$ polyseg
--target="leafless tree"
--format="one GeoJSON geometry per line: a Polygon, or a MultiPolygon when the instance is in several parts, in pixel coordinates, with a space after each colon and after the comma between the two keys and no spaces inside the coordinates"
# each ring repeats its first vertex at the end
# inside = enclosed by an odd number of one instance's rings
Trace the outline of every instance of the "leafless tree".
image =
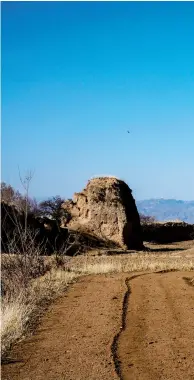
{"type": "Polygon", "coordinates": [[[140,220],[141,224],[146,224],[155,223],[156,221],[155,217],[151,216],[147,216],[147,215],[140,214],[139,217],[140,215],[140,220]]]}
{"type": "Polygon", "coordinates": [[[1,200],[7,203],[9,203],[13,202],[15,196],[15,192],[12,186],[10,185],[8,185],[4,182],[2,182],[1,185],[1,200]]]}
{"type": "Polygon", "coordinates": [[[53,197],[41,202],[39,205],[40,214],[45,217],[51,218],[52,219],[56,221],[58,228],[60,227],[62,217],[63,218],[65,218],[69,220],[71,217],[70,213],[68,211],[61,207],[64,201],[60,196],[56,196],[54,197],[53,197]]]}
{"type": "Polygon", "coordinates": [[[25,190],[25,210],[24,212],[25,216],[25,220],[24,235],[26,239],[27,229],[28,211],[29,199],[29,192],[30,184],[32,180],[34,174],[35,173],[30,170],[28,170],[24,176],[23,178],[21,175],[20,168],[18,167],[20,181],[22,185],[24,190],[25,190]]]}

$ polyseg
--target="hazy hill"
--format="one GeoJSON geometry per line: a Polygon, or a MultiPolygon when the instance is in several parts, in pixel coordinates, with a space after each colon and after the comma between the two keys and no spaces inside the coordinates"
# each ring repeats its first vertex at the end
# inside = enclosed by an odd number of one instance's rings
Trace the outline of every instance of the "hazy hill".
{"type": "Polygon", "coordinates": [[[188,223],[194,223],[194,201],[187,201],[171,199],[150,199],[148,200],[136,201],[136,203],[139,213],[150,216],[154,216],[157,220],[161,221],[166,220],[172,220],[179,219],[188,223]]]}

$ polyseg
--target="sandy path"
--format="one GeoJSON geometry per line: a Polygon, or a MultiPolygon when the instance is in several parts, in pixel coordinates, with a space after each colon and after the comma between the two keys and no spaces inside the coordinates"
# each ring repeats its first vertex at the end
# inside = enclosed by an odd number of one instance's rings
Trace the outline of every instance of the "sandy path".
{"type": "Polygon", "coordinates": [[[121,332],[118,342],[118,353],[120,362],[121,379],[126,380],[186,380],[194,380],[194,288],[186,284],[182,277],[192,277],[191,273],[172,272],[174,273],[153,274],[137,277],[129,281],[130,290],[129,301],[125,321],[126,325],[125,329],[121,332]]]}
{"type": "Polygon", "coordinates": [[[89,276],[81,279],[70,287],[66,294],[53,305],[42,320],[41,325],[34,336],[15,346],[12,352],[12,363],[7,364],[2,367],[2,380],[110,380],[171,380],[194,380],[194,288],[184,281],[182,277],[192,277],[193,273],[172,272],[157,274],[141,274],[135,278],[130,274],[89,276]]]}
{"type": "Polygon", "coordinates": [[[12,358],[15,363],[7,364],[2,367],[2,379],[5,380],[68,380],[99,380],[118,379],[114,368],[114,364],[111,352],[111,347],[114,336],[120,328],[122,311],[123,294],[127,291],[124,280],[126,276],[117,275],[111,276],[102,275],[82,278],[78,282],[71,286],[63,298],[60,298],[51,308],[42,320],[41,325],[36,334],[15,347],[12,353],[12,358]]]}

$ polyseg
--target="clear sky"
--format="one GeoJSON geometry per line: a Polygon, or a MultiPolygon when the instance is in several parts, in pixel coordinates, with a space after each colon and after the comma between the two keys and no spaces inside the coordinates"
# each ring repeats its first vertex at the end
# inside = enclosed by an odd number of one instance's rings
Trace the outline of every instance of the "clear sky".
{"type": "Polygon", "coordinates": [[[194,2],[3,2],[2,7],[2,179],[17,188],[21,188],[18,175],[18,164],[22,173],[29,169],[36,170],[31,186],[31,195],[42,197],[59,194],[65,197],[72,197],[73,193],[82,190],[88,179],[95,175],[114,175],[126,181],[132,189],[135,199],[158,198],[174,198],[188,200],[194,199],[194,2]]]}

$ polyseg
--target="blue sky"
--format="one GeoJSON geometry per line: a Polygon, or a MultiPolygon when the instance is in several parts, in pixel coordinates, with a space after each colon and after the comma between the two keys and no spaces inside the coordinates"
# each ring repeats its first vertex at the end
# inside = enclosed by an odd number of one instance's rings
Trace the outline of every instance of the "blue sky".
{"type": "Polygon", "coordinates": [[[65,197],[71,197],[75,191],[80,191],[93,175],[114,175],[126,181],[132,189],[135,199],[158,198],[173,198],[189,200],[193,199],[194,179],[194,28],[194,2],[3,2],[2,7],[2,179],[21,190],[18,172],[18,164],[22,173],[29,169],[35,170],[31,188],[31,195],[42,197],[59,194],[65,197]]]}

